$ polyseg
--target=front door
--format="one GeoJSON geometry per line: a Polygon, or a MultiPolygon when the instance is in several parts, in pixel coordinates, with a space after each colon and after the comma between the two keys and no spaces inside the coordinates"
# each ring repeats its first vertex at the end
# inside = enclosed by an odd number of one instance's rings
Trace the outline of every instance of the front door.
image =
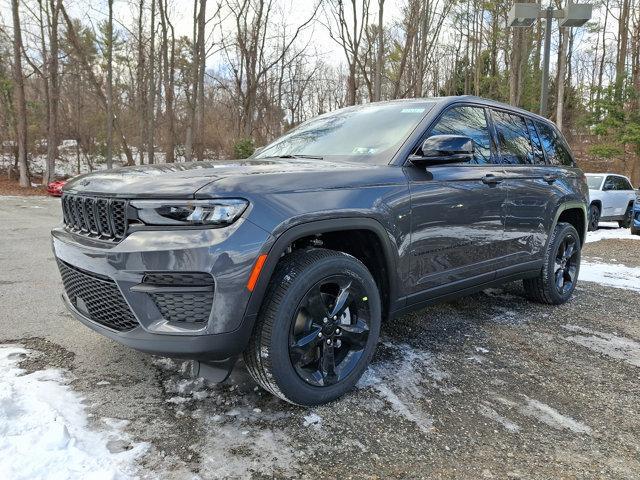
{"type": "Polygon", "coordinates": [[[455,134],[469,136],[474,142],[475,152],[473,161],[463,164],[433,166],[427,168],[410,165],[405,167],[410,186],[412,219],[411,244],[411,282],[415,299],[419,301],[424,294],[436,295],[458,287],[467,280],[480,282],[492,280],[495,276],[495,263],[503,254],[501,245],[503,241],[506,191],[502,183],[504,173],[501,166],[493,163],[494,156],[485,109],[477,106],[454,106],[444,112],[435,125],[425,136],[444,134],[455,134]]]}

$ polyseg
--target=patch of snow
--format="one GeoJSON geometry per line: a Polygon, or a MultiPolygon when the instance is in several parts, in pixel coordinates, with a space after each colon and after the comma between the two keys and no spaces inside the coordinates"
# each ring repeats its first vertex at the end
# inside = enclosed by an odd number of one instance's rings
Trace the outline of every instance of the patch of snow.
{"type": "Polygon", "coordinates": [[[422,410],[417,400],[423,398],[425,385],[431,380],[435,387],[445,394],[460,393],[459,389],[442,384],[449,379],[449,374],[439,369],[436,365],[434,357],[431,353],[413,348],[406,343],[398,344],[387,342],[382,342],[384,346],[388,348],[393,356],[392,360],[371,364],[356,386],[360,388],[371,387],[388,403],[396,414],[415,424],[425,434],[431,433],[433,428],[433,418],[422,410]]]}
{"type": "Polygon", "coordinates": [[[479,412],[484,416],[489,419],[498,423],[504,427],[508,431],[512,433],[517,433],[520,431],[520,427],[516,424],[507,418],[501,415],[488,405],[479,405],[479,412]]]}
{"type": "Polygon", "coordinates": [[[556,409],[539,401],[525,396],[526,404],[520,408],[520,412],[525,415],[536,419],[549,426],[558,430],[563,430],[567,429],[575,433],[591,434],[591,428],[586,425],[558,412],[556,409]]]}
{"type": "Polygon", "coordinates": [[[582,262],[580,266],[579,281],[593,282],[607,286],[632,290],[640,292],[640,268],[629,267],[621,264],[600,263],[582,262]]]}
{"type": "Polygon", "coordinates": [[[496,305],[491,308],[498,313],[491,315],[491,320],[497,323],[507,325],[520,325],[526,321],[522,316],[518,316],[518,312],[511,309],[496,305]]]}
{"type": "Polygon", "coordinates": [[[207,436],[206,444],[199,449],[203,459],[200,468],[201,472],[206,472],[206,478],[225,479],[243,479],[255,476],[274,477],[296,477],[294,467],[297,463],[297,457],[299,453],[290,446],[288,437],[284,432],[273,429],[254,428],[250,429],[243,428],[243,423],[234,418],[230,420],[216,422],[207,436]]]}
{"type": "Polygon", "coordinates": [[[576,343],[597,352],[613,358],[622,360],[633,366],[640,367],[640,343],[633,340],[608,333],[600,332],[574,325],[563,325],[564,329],[583,335],[575,335],[564,338],[567,340],[576,343]]]}
{"type": "Polygon", "coordinates": [[[489,353],[490,350],[486,348],[482,347],[480,347],[476,346],[475,348],[476,352],[487,354],[485,353],[489,353]]]}
{"type": "Polygon", "coordinates": [[[307,427],[311,426],[317,429],[320,429],[322,422],[322,417],[315,413],[310,413],[310,414],[303,417],[303,424],[306,428],[307,427]]]}
{"type": "Polygon", "coordinates": [[[17,366],[19,361],[29,354],[28,350],[14,346],[2,346],[0,353],[0,478],[14,479],[85,478],[128,478],[135,475],[135,460],[147,450],[147,445],[142,443],[132,444],[124,433],[119,431],[118,424],[105,422],[109,430],[99,432],[90,429],[82,399],[67,385],[64,371],[48,369],[27,374],[17,366]]]}
{"type": "Polygon", "coordinates": [[[587,243],[595,242],[608,239],[619,239],[640,240],[640,236],[630,234],[630,229],[619,228],[617,222],[602,222],[599,229],[592,232],[588,232],[586,242],[587,243]]]}

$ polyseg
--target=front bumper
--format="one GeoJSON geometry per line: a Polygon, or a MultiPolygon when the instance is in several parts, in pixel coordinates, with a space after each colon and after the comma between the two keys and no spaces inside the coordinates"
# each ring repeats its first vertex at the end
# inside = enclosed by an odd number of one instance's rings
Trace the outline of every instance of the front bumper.
{"type": "Polygon", "coordinates": [[[132,232],[118,244],[107,244],[74,234],[61,227],[52,230],[52,244],[55,258],[84,272],[113,280],[137,321],[137,327],[126,331],[118,331],[93,321],[87,313],[78,308],[63,294],[64,301],[71,312],[77,319],[94,330],[124,345],[146,352],[167,356],[205,360],[221,360],[238,354],[245,348],[255,319],[244,314],[251,294],[245,286],[256,259],[272,238],[267,232],[245,219],[240,219],[228,228],[206,229],[147,231],[132,232]],[[212,275],[214,283],[213,300],[208,322],[192,323],[164,318],[157,305],[149,294],[135,287],[141,284],[145,274],[159,273],[204,272],[212,275]]]}

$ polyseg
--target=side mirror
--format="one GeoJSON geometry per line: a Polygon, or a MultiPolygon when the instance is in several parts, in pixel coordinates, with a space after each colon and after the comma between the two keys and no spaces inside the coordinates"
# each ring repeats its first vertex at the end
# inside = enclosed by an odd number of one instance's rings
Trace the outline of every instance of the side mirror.
{"type": "Polygon", "coordinates": [[[409,159],[412,163],[421,166],[442,164],[467,162],[473,159],[474,149],[474,144],[472,139],[466,136],[458,135],[434,135],[425,139],[421,147],[422,155],[411,155],[409,159]]]}

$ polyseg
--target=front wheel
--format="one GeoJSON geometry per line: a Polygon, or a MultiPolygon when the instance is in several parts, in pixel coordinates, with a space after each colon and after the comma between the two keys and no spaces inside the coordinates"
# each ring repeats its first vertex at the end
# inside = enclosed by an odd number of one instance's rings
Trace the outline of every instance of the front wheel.
{"type": "Polygon", "coordinates": [[[539,275],[533,278],[523,280],[524,291],[530,299],[542,303],[555,305],[565,303],[571,296],[576,286],[579,272],[581,255],[581,241],[576,229],[570,224],[562,222],[557,224],[549,240],[543,267],[539,275]]]}
{"type": "Polygon", "coordinates": [[[258,384],[275,395],[291,403],[308,406],[323,404],[335,399],[352,389],[370,362],[378,339],[381,320],[380,296],[375,282],[365,265],[349,254],[323,249],[298,250],[281,260],[272,279],[249,344],[244,356],[249,372],[258,384]]]}

